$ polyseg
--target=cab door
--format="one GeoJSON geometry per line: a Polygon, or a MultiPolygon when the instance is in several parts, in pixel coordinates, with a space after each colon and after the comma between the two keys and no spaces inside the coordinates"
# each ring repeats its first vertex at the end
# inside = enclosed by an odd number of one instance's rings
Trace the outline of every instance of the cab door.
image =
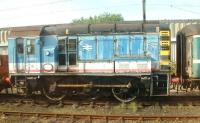
{"type": "Polygon", "coordinates": [[[67,47],[66,43],[68,40],[68,38],[64,37],[59,37],[58,40],[58,71],[63,72],[61,71],[66,72],[67,70],[67,47]]]}
{"type": "Polygon", "coordinates": [[[78,68],[77,67],[77,37],[75,36],[71,36],[73,37],[66,37],[64,38],[60,37],[58,41],[58,71],[63,72],[76,72],[78,68]]]}
{"type": "Polygon", "coordinates": [[[66,49],[67,56],[67,60],[68,72],[77,72],[78,68],[77,67],[77,38],[76,36],[74,37],[68,37],[68,39],[66,43],[67,51],[66,49]]]}
{"type": "Polygon", "coordinates": [[[28,73],[39,73],[40,71],[40,46],[39,39],[31,38],[26,38],[25,41],[25,54],[24,52],[25,60],[25,72],[28,73]]]}
{"type": "Polygon", "coordinates": [[[39,54],[40,50],[39,45],[40,47],[39,43],[37,46],[36,39],[34,38],[17,38],[16,41],[16,69],[18,73],[36,73],[40,72],[40,59],[39,54]]]}
{"type": "Polygon", "coordinates": [[[24,47],[25,47],[24,43],[24,39],[22,38],[17,38],[16,41],[16,61],[15,59],[16,65],[16,71],[19,73],[25,73],[25,56],[24,47]]]}

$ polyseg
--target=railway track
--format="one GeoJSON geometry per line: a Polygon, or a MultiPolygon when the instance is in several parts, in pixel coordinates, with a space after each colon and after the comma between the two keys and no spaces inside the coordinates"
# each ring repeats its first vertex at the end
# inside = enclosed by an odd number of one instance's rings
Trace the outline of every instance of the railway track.
{"type": "Polygon", "coordinates": [[[94,100],[82,98],[76,98],[66,99],[62,101],[58,102],[55,102],[47,100],[45,97],[38,96],[30,97],[27,98],[27,97],[15,95],[0,95],[0,103],[1,105],[6,104],[12,104],[21,105],[25,104],[38,105],[45,106],[58,105],[62,106],[66,105],[70,106],[89,106],[93,107],[98,106],[106,106],[119,104],[119,102],[115,100],[110,99],[98,100],[94,100]]]}
{"type": "MultiPolygon", "coordinates": [[[[14,104],[18,103],[19,105],[22,104],[27,104],[46,105],[70,105],[85,106],[89,105],[94,106],[103,106],[116,105],[121,104],[121,103],[112,98],[106,98],[94,100],[88,99],[83,98],[85,97],[79,98],[74,98],[68,99],[68,98],[60,102],[54,102],[50,101],[45,98],[40,96],[28,97],[29,98],[22,96],[14,95],[0,95],[0,103],[2,104],[11,103],[9,104],[14,104]]],[[[162,106],[166,105],[173,106],[181,105],[186,106],[200,106],[200,96],[186,96],[182,97],[178,96],[162,96],[158,97],[151,97],[150,99],[145,97],[140,98],[133,101],[135,103],[142,106],[149,106],[158,105],[162,106]]],[[[131,103],[126,103],[127,105],[131,103]]]]}
{"type": "MultiPolygon", "coordinates": [[[[137,110],[139,114],[134,115],[134,110],[131,114],[129,108],[133,108],[126,105],[130,104],[123,104],[124,107],[120,107],[119,106],[119,110],[116,110],[114,105],[122,105],[119,102],[111,100],[97,100],[93,101],[85,100],[80,99],[80,100],[75,99],[69,100],[63,100],[62,105],[72,105],[72,107],[68,107],[68,106],[60,108],[54,107],[60,103],[50,103],[44,98],[40,97],[28,98],[16,96],[10,96],[10,98],[5,98],[4,104],[2,101],[4,96],[2,94],[0,97],[0,106],[6,104],[4,110],[0,111],[0,118],[10,119],[8,117],[14,118],[14,117],[22,119],[25,118],[31,119],[32,118],[38,120],[38,119],[59,120],[66,120],[70,122],[85,121],[89,123],[100,120],[107,123],[111,121],[118,121],[124,123],[135,121],[164,121],[195,120],[195,121],[200,120],[200,114],[190,113],[187,114],[183,113],[177,115],[177,117],[175,112],[173,116],[170,112],[166,113],[156,113],[158,111],[162,112],[171,105],[179,107],[179,108],[171,109],[175,111],[186,107],[180,107],[179,105],[191,107],[187,105],[189,105],[200,106],[200,97],[161,97],[153,97],[151,100],[143,98],[136,100],[137,105],[137,110]],[[151,114],[141,112],[145,112],[145,106],[147,106],[147,110],[150,106],[150,110],[147,111],[155,112],[151,114]],[[119,111],[121,110],[126,113],[117,113],[114,111],[119,111]],[[38,108],[32,112],[29,112],[30,110],[32,108],[38,108]],[[163,111],[159,111],[163,108],[157,108],[161,106],[165,107],[163,111]],[[74,109],[73,105],[76,105],[78,108],[74,109]],[[14,108],[19,106],[17,104],[21,105],[20,108],[14,108]],[[110,108],[103,108],[107,105],[110,108]],[[35,103],[34,99],[39,99],[35,103]],[[79,112],[81,108],[84,112],[79,112]],[[88,108],[87,106],[92,106],[92,108],[88,108]],[[26,108],[23,110],[18,110],[22,108],[26,108]],[[112,114],[107,112],[111,110],[112,114]],[[27,106],[32,107],[27,109],[27,106]],[[49,108],[55,111],[48,110],[49,108]],[[156,109],[153,108],[155,104],[156,109]],[[30,103],[31,105],[25,105],[30,103]],[[30,106],[33,104],[35,104],[34,106],[30,106]],[[51,107],[51,104],[55,106],[51,107]],[[139,105],[145,105],[141,107],[139,105]],[[166,108],[165,105],[169,105],[166,108]],[[46,106],[50,106],[48,109],[46,106]],[[77,109],[79,111],[73,111],[77,109]],[[85,109],[87,113],[84,113],[85,109]],[[102,111],[96,111],[100,109],[102,111]],[[123,115],[127,113],[129,115],[123,115]],[[41,106],[44,105],[45,107],[41,106]],[[50,112],[52,113],[45,113],[50,112]],[[96,115],[89,115],[94,114],[96,115]],[[109,115],[114,114],[116,115],[109,115]]],[[[197,107],[192,108],[187,109],[193,109],[197,107]]]]}
{"type": "Polygon", "coordinates": [[[91,122],[97,120],[103,120],[107,123],[110,121],[119,121],[119,120],[123,122],[130,121],[166,121],[183,120],[200,120],[200,116],[145,116],[127,115],[91,115],[73,114],[69,114],[53,113],[49,113],[31,112],[16,112],[0,111],[1,115],[3,115],[3,117],[9,117],[11,116],[24,118],[27,117],[45,118],[54,118],[68,120],[70,119],[73,122],[77,120],[86,120],[91,122]]]}
{"type": "MultiPolygon", "coordinates": [[[[43,97],[39,96],[30,97],[28,98],[23,96],[13,95],[0,95],[0,103],[3,104],[17,104],[21,105],[25,104],[42,105],[46,106],[51,105],[66,105],[85,106],[110,106],[117,105],[121,104],[121,103],[112,98],[107,98],[94,100],[82,98],[76,98],[66,99],[60,102],[54,102],[50,101],[43,97]]],[[[182,105],[183,106],[200,106],[200,96],[187,96],[183,97],[177,96],[161,96],[159,97],[153,97],[150,99],[145,97],[137,99],[133,102],[137,104],[137,105],[144,106],[152,106],[156,105],[165,106],[165,105],[172,106],[182,105]]],[[[130,103],[125,104],[128,105],[132,103],[130,103]]]]}

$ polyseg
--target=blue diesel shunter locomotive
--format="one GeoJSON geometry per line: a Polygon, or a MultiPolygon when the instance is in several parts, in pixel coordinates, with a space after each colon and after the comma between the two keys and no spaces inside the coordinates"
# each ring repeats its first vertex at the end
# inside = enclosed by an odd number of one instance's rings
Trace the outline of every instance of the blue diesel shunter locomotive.
{"type": "Polygon", "coordinates": [[[147,95],[151,96],[156,95],[167,94],[168,92],[170,65],[170,32],[167,26],[162,26],[158,24],[82,24],[78,25],[68,24],[59,25],[35,27],[25,27],[13,28],[11,31],[8,44],[9,64],[9,72],[12,80],[17,88],[19,93],[30,94],[40,91],[49,99],[58,101],[64,98],[66,94],[71,95],[79,93],[84,93],[93,96],[103,95],[107,96],[109,92],[113,93],[115,98],[123,102],[129,102],[141,95],[147,95]]]}

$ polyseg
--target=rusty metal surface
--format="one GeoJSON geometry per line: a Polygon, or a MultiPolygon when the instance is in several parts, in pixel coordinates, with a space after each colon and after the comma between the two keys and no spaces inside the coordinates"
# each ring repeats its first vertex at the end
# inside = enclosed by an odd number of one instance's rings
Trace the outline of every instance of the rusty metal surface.
{"type": "Polygon", "coordinates": [[[62,36],[70,34],[87,34],[88,32],[88,24],[61,24],[57,25],[54,25],[44,26],[43,31],[42,29],[41,35],[57,35],[62,36]]]}
{"type": "Polygon", "coordinates": [[[8,76],[8,56],[6,55],[0,55],[0,61],[1,59],[0,63],[1,61],[0,68],[0,75],[1,77],[5,77],[8,76]]]}
{"type": "Polygon", "coordinates": [[[128,32],[126,31],[131,32],[135,32],[133,31],[137,32],[141,32],[142,31],[142,27],[141,23],[139,24],[140,23],[136,24],[117,24],[116,27],[116,31],[119,32],[128,32]]]}
{"type": "Polygon", "coordinates": [[[200,22],[198,21],[194,22],[196,21],[184,21],[186,22],[182,21],[184,22],[171,22],[170,24],[171,36],[172,40],[175,40],[177,33],[185,27],[192,24],[200,24],[200,22]]]}
{"type": "Polygon", "coordinates": [[[115,32],[115,24],[91,24],[90,27],[90,31],[93,32],[115,32]]]}
{"type": "Polygon", "coordinates": [[[181,31],[178,31],[186,36],[188,36],[200,34],[200,24],[194,24],[192,25],[185,26],[181,31]]]}
{"type": "Polygon", "coordinates": [[[125,32],[141,32],[143,31],[142,28],[144,25],[144,32],[157,32],[157,28],[159,27],[159,23],[149,23],[142,25],[142,23],[134,23],[130,24],[126,23],[127,24],[64,24],[54,25],[44,26],[43,31],[42,29],[41,35],[56,35],[63,36],[67,35],[90,34],[100,34],[125,32]]]}
{"type": "Polygon", "coordinates": [[[132,86],[130,85],[127,84],[126,86],[125,84],[119,85],[101,85],[97,84],[99,85],[95,84],[94,85],[92,84],[58,84],[57,87],[66,88],[91,88],[89,87],[98,88],[128,88],[132,86]]]}
{"type": "MultiPolygon", "coordinates": [[[[181,30],[181,29],[187,25],[196,24],[200,24],[200,19],[184,19],[182,20],[147,20],[146,23],[149,24],[149,23],[153,24],[162,23],[169,24],[169,25],[171,32],[171,37],[174,42],[176,40],[176,36],[177,32],[181,30]]],[[[88,25],[86,24],[56,24],[56,26],[62,26],[67,27],[62,31],[62,34],[64,34],[66,33],[66,29],[68,30],[70,34],[75,34],[79,32],[83,34],[89,33],[88,32],[88,25]]],[[[121,26],[124,24],[137,25],[134,29],[137,27],[137,31],[141,31],[141,28],[138,28],[138,23],[140,25],[142,21],[124,21],[126,22],[122,22],[117,26],[116,30],[119,30],[116,32],[124,32],[124,30],[129,29],[127,30],[132,30],[132,27],[127,27],[121,26]],[[118,28],[120,27],[121,29],[118,28]]],[[[21,35],[21,34],[26,35],[30,33],[31,34],[37,35],[38,33],[39,32],[33,30],[25,34],[21,32],[16,32],[16,34],[21,35]]],[[[9,30],[14,28],[12,27],[7,27],[9,28],[0,28],[0,32],[2,30],[9,30]]],[[[39,26],[25,27],[31,29],[33,27],[43,27],[48,25],[37,25],[39,26]]],[[[16,29],[21,29],[18,27],[14,27],[16,29]]],[[[51,24],[50,26],[52,26],[51,24]]]]}
{"type": "Polygon", "coordinates": [[[10,36],[8,37],[24,37],[39,36],[40,35],[42,28],[42,26],[33,26],[29,27],[15,27],[10,29],[10,36]]]}

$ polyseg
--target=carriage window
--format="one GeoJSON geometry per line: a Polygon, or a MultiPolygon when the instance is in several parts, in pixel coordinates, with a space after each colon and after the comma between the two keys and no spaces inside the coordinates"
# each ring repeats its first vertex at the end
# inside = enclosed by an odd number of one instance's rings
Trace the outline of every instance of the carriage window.
{"type": "Polygon", "coordinates": [[[69,65],[76,65],[76,53],[70,53],[69,56],[69,65]]]}
{"type": "Polygon", "coordinates": [[[58,57],[59,61],[59,65],[66,65],[66,59],[65,54],[59,54],[58,57]]]}
{"type": "Polygon", "coordinates": [[[16,41],[17,53],[22,54],[24,53],[24,47],[23,42],[23,38],[17,38],[16,41]]]}
{"type": "Polygon", "coordinates": [[[77,50],[76,49],[76,39],[69,39],[68,46],[68,50],[73,51],[77,50]]]}
{"type": "Polygon", "coordinates": [[[29,55],[33,55],[35,52],[35,40],[33,39],[27,39],[27,54],[29,55]]]}
{"type": "Polygon", "coordinates": [[[60,41],[59,39],[59,43],[58,47],[59,53],[64,53],[65,51],[65,39],[61,39],[60,41]]]}

